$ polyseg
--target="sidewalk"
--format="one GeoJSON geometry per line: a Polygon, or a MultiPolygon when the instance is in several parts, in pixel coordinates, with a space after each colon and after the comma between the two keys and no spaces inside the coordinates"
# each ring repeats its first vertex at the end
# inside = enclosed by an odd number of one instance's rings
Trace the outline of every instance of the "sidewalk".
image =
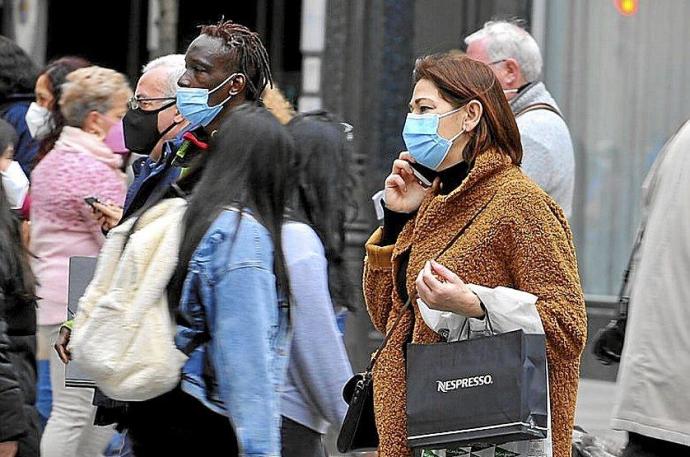
{"type": "Polygon", "coordinates": [[[580,379],[580,383],[575,423],[589,433],[615,444],[619,447],[623,446],[627,440],[626,432],[615,431],[611,429],[609,423],[616,395],[616,384],[613,382],[588,379],[580,379]]]}

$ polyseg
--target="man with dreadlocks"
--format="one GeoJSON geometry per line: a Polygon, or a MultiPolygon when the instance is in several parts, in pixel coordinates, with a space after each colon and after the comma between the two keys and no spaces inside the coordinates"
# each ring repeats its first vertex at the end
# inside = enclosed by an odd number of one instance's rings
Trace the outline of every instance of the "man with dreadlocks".
{"type": "Polygon", "coordinates": [[[178,81],[177,105],[182,115],[207,134],[211,134],[217,129],[226,113],[236,106],[247,101],[257,102],[265,87],[272,83],[267,54],[258,34],[241,25],[228,21],[222,21],[217,24],[202,27],[200,35],[190,45],[186,54],[186,71],[178,81]]]}
{"type": "MultiPolygon", "coordinates": [[[[129,403],[124,419],[137,457],[165,455],[206,455],[280,457],[279,411],[277,407],[278,393],[261,390],[265,398],[259,397],[253,385],[262,386],[267,379],[273,386],[282,375],[277,355],[268,365],[260,361],[270,340],[260,324],[257,329],[243,326],[245,333],[252,336],[243,339],[241,332],[221,333],[219,321],[225,323],[228,310],[240,310],[239,315],[256,316],[263,322],[260,311],[253,308],[244,313],[238,308],[223,308],[207,295],[205,286],[193,292],[182,293],[188,279],[188,267],[195,261],[181,260],[167,288],[167,297],[177,322],[176,343],[189,357],[182,370],[183,382],[170,392],[145,401],[129,403]],[[233,377],[227,374],[228,353],[246,355],[238,366],[233,366],[233,377]],[[201,311],[188,297],[205,297],[201,311]],[[232,341],[241,341],[242,351],[235,350],[232,341]],[[242,362],[258,368],[247,371],[242,362]]],[[[289,136],[264,110],[238,109],[232,117],[235,123],[227,124],[225,117],[240,105],[261,104],[260,97],[267,85],[272,84],[266,51],[257,34],[242,26],[225,20],[217,24],[201,28],[201,33],[190,45],[185,56],[186,70],[179,79],[176,100],[177,110],[190,122],[190,128],[183,136],[185,142],[165,161],[168,167],[179,170],[179,178],[170,186],[160,186],[134,215],[142,214],[162,199],[197,192],[191,199],[190,207],[200,212],[202,218],[187,215],[193,221],[213,220],[217,214],[206,212],[199,202],[213,199],[208,187],[208,182],[221,182],[228,176],[236,176],[243,184],[258,162],[247,163],[245,167],[234,169],[236,162],[222,162],[229,150],[259,158],[261,151],[287,158],[292,147],[289,136]],[[242,148],[242,139],[248,136],[241,129],[266,129],[266,140],[257,144],[254,138],[242,148]],[[256,119],[266,119],[267,123],[252,124],[256,119]],[[207,140],[216,135],[209,151],[207,140]],[[254,116],[243,121],[241,116],[254,116]]],[[[200,241],[191,242],[186,230],[179,257],[184,260],[184,252],[206,249],[200,241]]],[[[276,328],[271,339],[268,359],[279,352],[282,331],[276,328]]],[[[214,294],[234,283],[224,279],[214,285],[214,294]]],[[[252,303],[252,293],[237,295],[237,288],[230,292],[247,303],[252,303]]],[[[254,253],[262,240],[251,238],[249,250],[254,253]]],[[[277,160],[288,175],[289,161],[277,160]]],[[[250,291],[263,290],[258,283],[251,283],[250,291]]],[[[232,241],[234,252],[241,256],[242,249],[232,241]]],[[[276,296],[274,279],[267,289],[276,296]]],[[[223,230],[223,239],[233,235],[223,230]]],[[[222,200],[223,192],[212,192],[222,200]]],[[[215,212],[216,205],[212,204],[207,209],[215,212]]],[[[238,187],[240,194],[249,189],[238,187]]],[[[217,261],[209,257],[210,265],[217,261]]]]}
{"type": "MultiPolygon", "coordinates": [[[[246,103],[261,103],[260,96],[266,87],[273,84],[266,50],[257,34],[244,26],[230,21],[221,21],[217,24],[202,26],[200,35],[191,43],[185,55],[186,70],[179,79],[176,105],[179,112],[190,124],[176,139],[165,143],[161,157],[156,162],[149,157],[147,166],[153,170],[142,178],[141,182],[136,181],[135,191],[129,195],[122,216],[123,220],[134,214],[153,200],[157,200],[168,187],[186,173],[193,161],[203,161],[203,151],[207,150],[209,137],[218,129],[226,114],[239,105],[246,103]]],[[[108,220],[108,226],[116,225],[119,221],[118,217],[114,220],[108,220]]]]}
{"type": "MultiPolygon", "coordinates": [[[[262,104],[261,95],[268,86],[273,86],[267,52],[258,35],[245,26],[221,19],[217,24],[201,26],[200,34],[190,45],[185,55],[185,71],[179,79],[176,100],[177,111],[190,123],[175,139],[167,141],[159,158],[155,160],[149,157],[146,164],[152,170],[136,183],[121,215],[115,212],[105,221],[104,230],[113,226],[133,215],[139,215],[163,198],[179,192],[189,193],[198,180],[208,145],[208,140],[218,129],[227,113],[237,106],[247,103],[262,104]]],[[[95,402],[99,407],[97,419],[101,425],[118,421],[120,428],[127,428],[129,424],[126,404],[109,399],[97,391],[95,402]]],[[[62,358],[70,340],[71,330],[64,326],[55,346],[62,358]]],[[[275,111],[284,111],[282,106],[275,111]]]]}

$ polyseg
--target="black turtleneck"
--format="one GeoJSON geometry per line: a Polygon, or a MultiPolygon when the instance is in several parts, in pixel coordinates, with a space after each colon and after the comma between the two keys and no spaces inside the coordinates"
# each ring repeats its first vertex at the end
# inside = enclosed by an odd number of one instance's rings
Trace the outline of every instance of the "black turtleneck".
{"type": "Polygon", "coordinates": [[[438,173],[441,183],[440,194],[447,195],[459,187],[469,174],[470,168],[469,163],[462,161],[457,164],[445,170],[443,170],[438,173]]]}

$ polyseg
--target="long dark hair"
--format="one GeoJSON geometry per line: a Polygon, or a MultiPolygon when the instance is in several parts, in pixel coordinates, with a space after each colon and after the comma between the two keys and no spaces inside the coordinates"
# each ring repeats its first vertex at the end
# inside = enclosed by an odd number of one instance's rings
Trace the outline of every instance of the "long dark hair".
{"type": "Polygon", "coordinates": [[[28,262],[29,254],[25,248],[22,241],[20,222],[11,209],[3,188],[1,184],[2,178],[0,176],[0,296],[4,295],[7,298],[14,298],[14,300],[4,300],[8,303],[25,303],[35,299],[35,279],[28,262]]]}
{"type": "Polygon", "coordinates": [[[289,294],[288,274],[283,255],[281,239],[282,227],[287,200],[291,192],[292,178],[295,170],[295,149],[292,139],[286,129],[265,109],[245,104],[229,113],[212,139],[204,163],[200,181],[195,186],[185,218],[185,232],[180,251],[178,266],[171,292],[176,304],[181,294],[182,283],[190,260],[201,239],[223,209],[228,206],[249,209],[270,233],[274,247],[274,271],[281,289],[289,294]]]}
{"type": "Polygon", "coordinates": [[[0,36],[0,102],[4,102],[9,96],[24,95],[32,95],[37,77],[37,69],[35,64],[24,50],[13,41],[4,36],[0,36]]]}
{"type": "Polygon", "coordinates": [[[351,149],[349,139],[348,125],[337,122],[331,115],[324,111],[316,111],[299,115],[288,124],[288,128],[298,146],[297,151],[300,170],[297,190],[291,204],[291,211],[315,230],[323,244],[328,264],[329,287],[333,304],[354,310],[352,288],[344,255],[346,244],[346,223],[353,218],[356,207],[353,197],[354,177],[351,171],[351,149]]]}
{"type": "Polygon", "coordinates": [[[48,63],[44,69],[38,76],[45,75],[48,81],[50,90],[54,98],[54,102],[50,110],[53,125],[53,129],[46,137],[42,139],[35,160],[35,164],[41,161],[54,146],[62,131],[65,124],[65,120],[60,110],[59,103],[62,93],[62,86],[65,81],[68,74],[77,69],[87,67],[92,65],[89,61],[80,57],[72,56],[64,56],[48,63]]]}
{"type": "Polygon", "coordinates": [[[520,165],[522,158],[522,149],[519,131],[513,114],[499,83],[490,67],[459,53],[450,52],[431,55],[417,60],[414,71],[414,82],[424,79],[431,81],[438,89],[442,98],[457,108],[473,100],[479,100],[483,106],[483,113],[478,125],[471,133],[471,137],[463,153],[463,159],[471,164],[478,154],[493,148],[510,157],[513,164],[520,165]]]}

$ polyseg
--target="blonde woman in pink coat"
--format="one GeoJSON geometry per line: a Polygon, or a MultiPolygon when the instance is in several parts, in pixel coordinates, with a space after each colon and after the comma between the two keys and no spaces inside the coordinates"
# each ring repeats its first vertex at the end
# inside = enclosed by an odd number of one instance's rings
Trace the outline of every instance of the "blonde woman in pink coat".
{"type": "MultiPolygon", "coordinates": [[[[126,186],[121,157],[113,152],[123,149],[122,119],[127,110],[127,102],[132,93],[125,76],[113,70],[92,66],[72,71],[62,87],[62,96],[59,102],[66,124],[54,147],[36,167],[32,174],[31,251],[36,256],[31,265],[39,283],[37,290],[39,333],[51,343],[55,341],[60,325],[67,317],[69,258],[73,256],[97,256],[105,238],[84,199],[91,196],[120,205],[124,202],[126,186]]],[[[65,388],[65,366],[52,350],[50,364],[53,406],[41,443],[41,455],[45,457],[93,457],[102,453],[113,432],[111,428],[93,426],[95,408],[92,404],[93,389],[65,388]]]]}

